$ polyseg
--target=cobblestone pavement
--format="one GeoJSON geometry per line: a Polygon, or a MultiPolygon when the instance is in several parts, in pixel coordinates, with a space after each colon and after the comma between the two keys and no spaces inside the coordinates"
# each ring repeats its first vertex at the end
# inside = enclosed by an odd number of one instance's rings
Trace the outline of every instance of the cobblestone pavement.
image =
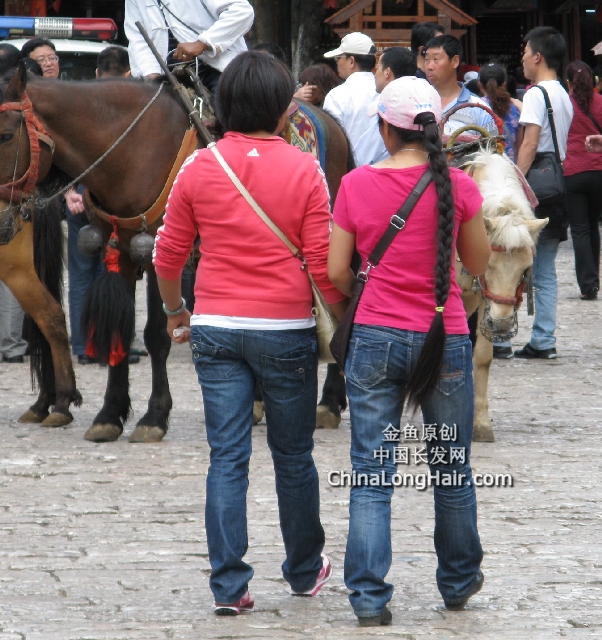
{"type": "MultiPolygon", "coordinates": [[[[474,471],[513,474],[514,488],[478,488],[480,531],[484,548],[485,586],[463,613],[444,611],[435,583],[432,492],[398,488],[393,503],[393,563],[389,578],[397,586],[391,603],[393,627],[358,630],[341,576],[347,528],[348,489],[328,486],[327,471],[348,468],[349,424],[347,414],[339,430],[316,432],[315,458],[321,478],[323,519],[335,576],[315,599],[291,598],[279,569],[283,559],[271,462],[265,441],[265,425],[255,428],[249,490],[249,560],[257,572],[251,584],[257,611],[237,618],[215,618],[208,583],[209,566],[203,525],[204,485],[208,462],[200,392],[186,346],[174,347],[169,366],[174,405],[168,437],[158,445],[132,445],[124,438],[109,444],[91,444],[81,438],[101,404],[107,371],[96,366],[75,366],[85,403],[69,428],[51,430],[16,422],[33,399],[27,366],[0,364],[0,413],[4,435],[0,457],[0,640],[146,640],[216,638],[354,638],[370,637],[459,639],[602,638],[601,437],[599,420],[602,353],[600,302],[581,302],[574,279],[571,246],[564,242],[558,259],[560,285],[557,361],[493,361],[490,394],[497,442],[473,446],[474,471]]],[[[147,357],[131,369],[133,423],[143,413],[150,388],[150,367],[147,357]]],[[[522,309],[517,347],[529,339],[527,313],[522,309]]],[[[144,309],[138,300],[140,327],[144,309]]]]}

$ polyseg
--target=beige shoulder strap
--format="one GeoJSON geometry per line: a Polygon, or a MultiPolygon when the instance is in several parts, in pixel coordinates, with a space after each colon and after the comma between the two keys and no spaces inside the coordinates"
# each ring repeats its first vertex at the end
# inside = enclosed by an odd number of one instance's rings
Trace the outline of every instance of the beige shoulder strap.
{"type": "Polygon", "coordinates": [[[211,150],[219,163],[238,190],[252,208],[263,221],[273,232],[288,248],[295,257],[300,253],[300,249],[295,246],[282,231],[268,216],[258,204],[236,175],[217,148],[216,143],[210,143],[207,148],[211,150]]]}

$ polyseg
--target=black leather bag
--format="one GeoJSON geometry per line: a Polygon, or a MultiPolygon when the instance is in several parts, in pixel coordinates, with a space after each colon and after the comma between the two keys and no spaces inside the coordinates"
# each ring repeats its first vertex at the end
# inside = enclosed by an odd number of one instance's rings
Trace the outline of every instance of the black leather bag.
{"type": "Polygon", "coordinates": [[[540,89],[543,93],[554,146],[554,152],[545,152],[537,153],[526,177],[527,181],[533,190],[540,204],[544,206],[563,202],[566,197],[566,190],[561,159],[560,157],[552,108],[547,91],[537,84],[535,88],[540,89]]]}
{"type": "Polygon", "coordinates": [[[398,233],[405,227],[406,221],[420,197],[424,192],[432,180],[431,169],[427,169],[397,213],[392,217],[386,231],[380,239],[367,260],[367,266],[365,270],[358,273],[353,286],[352,297],[344,316],[337,326],[330,344],[330,350],[334,359],[341,369],[344,370],[351,334],[358,305],[371,269],[377,266],[384,253],[398,233]]]}

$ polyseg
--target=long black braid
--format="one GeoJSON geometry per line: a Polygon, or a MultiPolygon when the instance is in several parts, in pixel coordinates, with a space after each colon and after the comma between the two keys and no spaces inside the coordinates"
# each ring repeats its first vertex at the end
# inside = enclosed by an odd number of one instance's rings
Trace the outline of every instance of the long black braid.
{"type": "Polygon", "coordinates": [[[433,310],[434,316],[417,363],[403,392],[402,400],[407,402],[410,407],[416,407],[423,404],[429,397],[435,388],[441,376],[445,349],[446,337],[443,316],[443,309],[447,301],[450,287],[451,268],[453,257],[453,241],[455,218],[455,210],[450,175],[439,132],[438,126],[432,113],[427,112],[417,115],[415,122],[424,127],[424,132],[405,130],[393,127],[402,143],[420,141],[428,154],[430,166],[436,188],[438,200],[437,204],[439,212],[437,236],[438,244],[435,271],[435,296],[436,306],[433,310]]]}

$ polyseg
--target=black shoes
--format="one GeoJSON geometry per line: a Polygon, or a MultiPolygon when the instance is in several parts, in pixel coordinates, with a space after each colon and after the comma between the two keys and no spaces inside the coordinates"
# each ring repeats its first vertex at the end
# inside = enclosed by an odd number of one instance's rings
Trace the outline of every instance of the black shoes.
{"type": "Polygon", "coordinates": [[[493,357],[497,359],[511,359],[514,355],[511,347],[505,346],[499,346],[493,345],[493,357]]]}
{"type": "Polygon", "coordinates": [[[368,617],[358,617],[359,626],[362,627],[387,626],[392,624],[392,615],[389,609],[385,606],[383,610],[378,616],[368,617]]]}
{"type": "Polygon", "coordinates": [[[531,359],[546,359],[548,360],[557,358],[557,353],[555,348],[543,349],[542,350],[533,348],[528,342],[523,348],[518,350],[514,352],[514,357],[518,358],[531,359]]]}
{"type": "Polygon", "coordinates": [[[77,356],[78,364],[84,365],[93,364],[98,364],[100,359],[91,357],[85,354],[83,355],[79,355],[77,356]]]}
{"type": "Polygon", "coordinates": [[[461,611],[467,603],[470,598],[481,590],[484,582],[484,576],[481,570],[479,568],[477,575],[474,580],[465,598],[461,601],[457,603],[453,603],[445,602],[445,606],[448,610],[453,611],[461,611]]]}
{"type": "Polygon", "coordinates": [[[18,356],[7,357],[3,357],[2,361],[5,363],[17,363],[21,364],[24,363],[24,356],[22,355],[16,355],[18,356]]]}
{"type": "Polygon", "coordinates": [[[589,290],[589,291],[585,293],[580,295],[580,299],[583,300],[596,300],[598,295],[598,287],[594,287],[589,290]]]}

